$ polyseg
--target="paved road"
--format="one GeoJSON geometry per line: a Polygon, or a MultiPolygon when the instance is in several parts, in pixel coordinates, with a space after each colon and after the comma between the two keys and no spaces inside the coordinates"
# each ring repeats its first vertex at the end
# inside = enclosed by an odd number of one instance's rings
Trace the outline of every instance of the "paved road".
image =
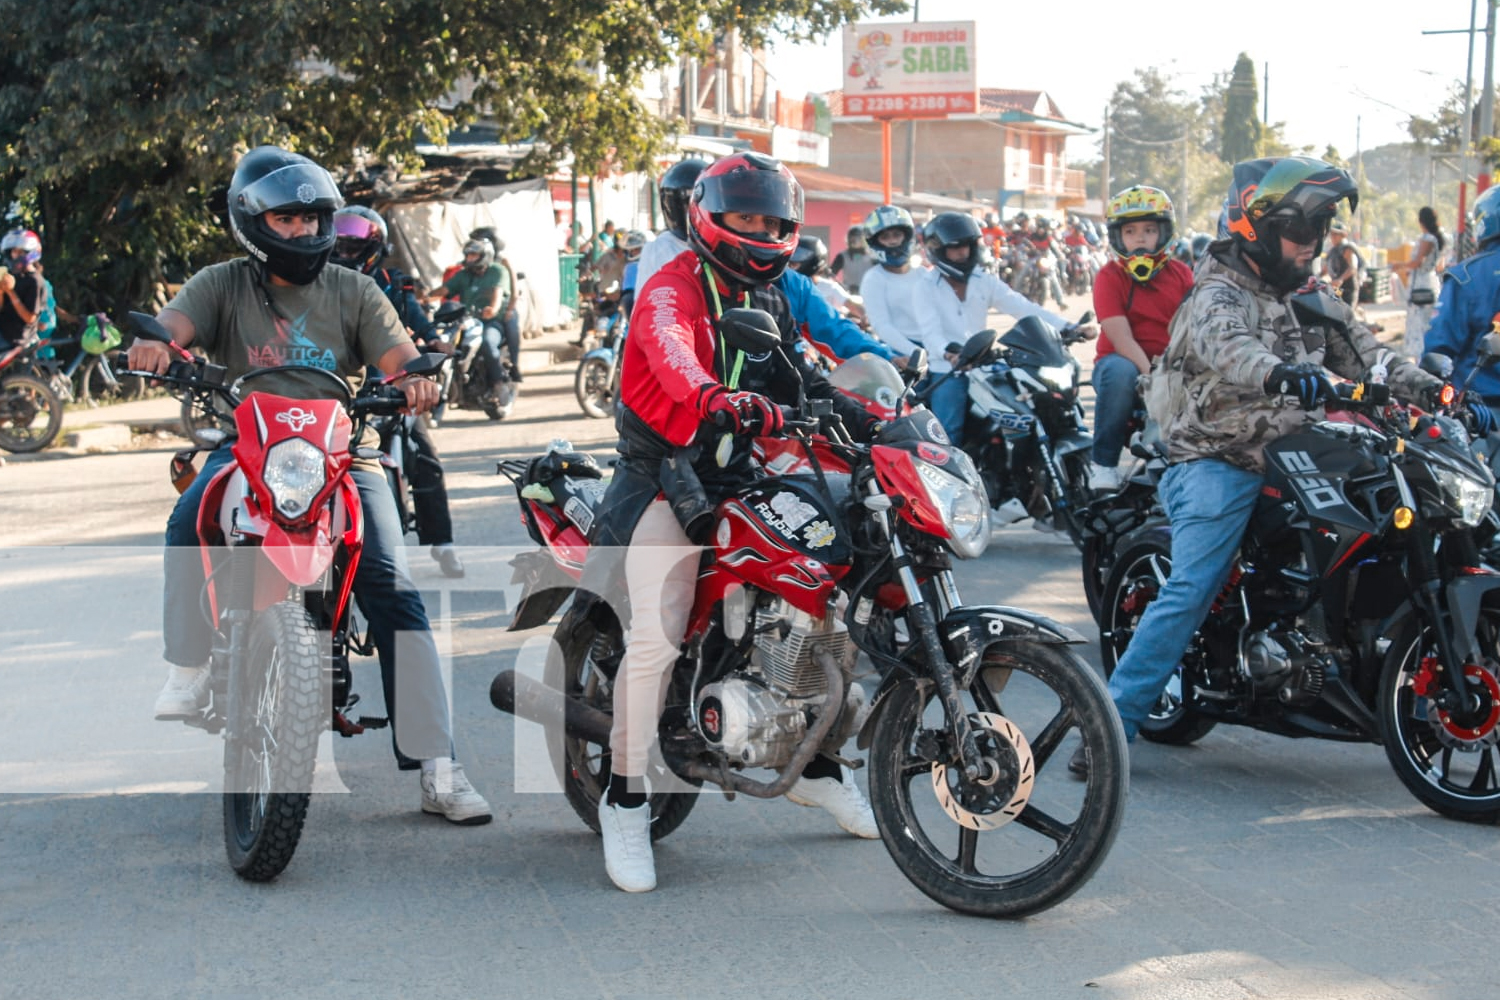
{"type": "MultiPolygon", "coordinates": [[[[0,715],[0,845],[0,997],[439,997],[927,997],[943,993],[1086,998],[1464,998],[1492,990],[1500,833],[1437,818],[1404,792],[1378,748],[1289,740],[1221,728],[1192,749],[1134,747],[1130,807],[1116,847],[1095,878],[1068,902],[1027,921],[1000,923],[953,916],[903,881],[878,842],[850,842],[818,811],[707,795],[686,825],[658,847],[660,890],[640,897],[615,892],[604,875],[598,845],[559,796],[513,792],[515,725],[487,706],[487,683],[533,636],[506,633],[494,590],[505,583],[501,547],[521,542],[514,502],[493,460],[534,450],[559,435],[603,455],[608,427],[576,417],[569,364],[550,365],[535,344],[561,344],[555,336],[528,345],[528,378],[516,418],[499,426],[462,414],[438,432],[449,470],[458,534],[472,568],[464,589],[447,587],[423,552],[412,556],[433,608],[448,608],[459,753],[497,810],[493,826],[462,830],[418,813],[416,779],[396,771],[380,735],[338,743],[339,775],[353,794],[318,797],[293,865],[271,886],[242,884],[224,865],[217,798],[160,791],[190,788],[217,747],[201,734],[144,719],[159,681],[156,548],[171,497],[163,469],[173,442],[108,456],[14,458],[0,473],[0,585],[5,601],[6,696],[0,715]]],[[[961,586],[972,601],[1020,604],[1053,615],[1092,637],[1071,545],[1021,526],[1000,529],[987,556],[962,568],[961,586]]],[[[374,670],[364,664],[357,687],[378,704],[374,670]]]]}

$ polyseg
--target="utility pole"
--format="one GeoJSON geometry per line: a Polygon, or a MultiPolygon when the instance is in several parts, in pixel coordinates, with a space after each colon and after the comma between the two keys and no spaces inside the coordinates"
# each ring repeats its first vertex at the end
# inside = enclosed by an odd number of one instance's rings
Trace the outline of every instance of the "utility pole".
{"type": "MultiPolygon", "coordinates": [[[[1487,14],[1485,32],[1485,55],[1480,112],[1480,136],[1485,139],[1494,136],[1494,61],[1497,5],[1500,0],[1487,0],[1487,14]]],[[[1482,190],[1488,186],[1488,173],[1481,171],[1483,182],[1479,189],[1482,190]]]]}
{"type": "Polygon", "coordinates": [[[1111,144],[1110,107],[1106,105],[1103,118],[1103,131],[1101,177],[1101,205],[1106,205],[1112,193],[1110,174],[1110,148],[1111,144]]]}
{"type": "MultiPolygon", "coordinates": [[[[1472,90],[1474,37],[1477,24],[1477,0],[1471,0],[1471,14],[1469,27],[1466,31],[1468,38],[1468,55],[1466,73],[1459,167],[1459,185],[1456,233],[1460,241],[1464,235],[1466,228],[1468,166],[1469,149],[1473,142],[1474,125],[1472,117],[1472,90]]],[[[1422,35],[1465,33],[1465,29],[1447,29],[1443,30],[1424,30],[1422,35]]],[[[1491,19],[1493,15],[1494,0],[1486,0],[1491,19]]],[[[1429,204],[1434,200],[1430,195],[1429,204]]]]}
{"type": "MultiPolygon", "coordinates": [[[[913,193],[916,164],[916,144],[917,122],[915,118],[910,118],[907,124],[907,160],[905,182],[903,188],[905,194],[909,196],[913,193]]],[[[913,22],[919,21],[919,14],[920,0],[913,0],[913,22]]]]}
{"type": "Polygon", "coordinates": [[[1185,228],[1190,217],[1189,194],[1189,178],[1188,174],[1191,130],[1185,126],[1182,138],[1182,177],[1179,198],[1180,212],[1178,216],[1183,222],[1185,228]]]}
{"type": "Polygon", "coordinates": [[[1263,100],[1263,104],[1261,121],[1263,128],[1269,125],[1268,107],[1269,97],[1269,62],[1263,62],[1263,77],[1262,81],[1263,87],[1262,92],[1263,100]]]}

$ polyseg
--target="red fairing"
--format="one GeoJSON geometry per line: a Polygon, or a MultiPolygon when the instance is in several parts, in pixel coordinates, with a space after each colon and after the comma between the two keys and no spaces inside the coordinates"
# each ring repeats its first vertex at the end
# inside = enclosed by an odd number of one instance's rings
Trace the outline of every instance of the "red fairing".
{"type": "Polygon", "coordinates": [[[265,508],[272,518],[290,527],[314,518],[351,466],[350,443],[352,425],[341,404],[334,400],[301,400],[257,392],[251,394],[234,410],[238,437],[233,446],[234,456],[247,476],[252,494],[265,500],[265,508]],[[266,455],[275,445],[294,438],[302,438],[320,450],[325,458],[325,484],[303,516],[290,519],[282,517],[270,501],[270,491],[263,478],[266,455]]]}
{"type": "MultiPolygon", "coordinates": [[[[940,512],[932,504],[918,472],[913,454],[896,447],[876,444],[871,451],[877,478],[887,496],[905,498],[898,510],[901,517],[919,531],[941,538],[950,537],[940,512]]],[[[921,447],[945,451],[944,446],[921,441],[921,447]]]]}
{"type": "Polygon", "coordinates": [[[702,422],[697,409],[698,392],[705,383],[718,381],[712,373],[716,338],[702,284],[701,266],[695,254],[681,253],[650,278],[638,293],[622,361],[620,398],[623,404],[674,445],[689,445],[702,422]]]}
{"type": "Polygon", "coordinates": [[[544,539],[547,549],[559,567],[576,579],[581,578],[584,562],[588,552],[589,544],[582,532],[554,506],[535,500],[526,500],[544,539]]]}
{"type": "MultiPolygon", "coordinates": [[[[813,467],[808,458],[804,444],[800,439],[756,437],[753,442],[753,455],[757,463],[770,475],[784,475],[813,472],[813,467]]],[[[850,466],[846,458],[834,452],[827,440],[821,437],[813,437],[812,446],[818,460],[825,473],[849,473],[850,466]]]]}

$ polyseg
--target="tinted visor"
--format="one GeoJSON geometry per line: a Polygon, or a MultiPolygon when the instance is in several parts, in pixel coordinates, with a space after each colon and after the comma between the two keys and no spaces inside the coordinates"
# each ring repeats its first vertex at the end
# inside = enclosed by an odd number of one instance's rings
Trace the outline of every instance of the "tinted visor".
{"type": "Polygon", "coordinates": [[[336,210],[343,206],[343,200],[328,172],[311,163],[295,163],[275,170],[246,187],[239,196],[246,214],[256,215],[276,209],[310,211],[336,210]]]}
{"type": "MultiPolygon", "coordinates": [[[[334,220],[334,230],[336,235],[341,238],[348,237],[353,241],[361,242],[379,237],[378,228],[369,220],[358,215],[347,214],[336,216],[334,220]]],[[[340,245],[344,245],[344,240],[340,239],[340,245]]]]}
{"type": "Polygon", "coordinates": [[[713,215],[728,213],[771,216],[783,220],[782,237],[803,220],[804,197],[801,187],[783,173],[763,170],[737,170],[727,174],[700,178],[695,189],[695,199],[703,211],[713,215]]]}
{"type": "Polygon", "coordinates": [[[1286,213],[1274,213],[1266,219],[1283,237],[1298,245],[1312,245],[1321,241],[1328,235],[1333,217],[1332,213],[1320,213],[1309,219],[1304,217],[1299,213],[1290,212],[1286,213]]]}

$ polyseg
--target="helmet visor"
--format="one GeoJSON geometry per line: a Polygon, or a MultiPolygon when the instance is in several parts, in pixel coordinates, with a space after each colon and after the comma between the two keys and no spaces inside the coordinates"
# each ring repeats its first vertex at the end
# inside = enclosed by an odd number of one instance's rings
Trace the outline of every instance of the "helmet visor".
{"type": "Polygon", "coordinates": [[[377,227],[369,220],[360,216],[351,214],[342,214],[335,217],[334,222],[334,228],[336,236],[340,237],[340,245],[343,245],[343,238],[348,238],[353,242],[361,242],[379,238],[380,234],[377,227]]]}
{"type": "Polygon", "coordinates": [[[782,237],[803,220],[804,197],[801,187],[782,173],[768,170],[736,170],[730,173],[699,179],[695,198],[702,210],[713,215],[728,213],[769,216],[782,220],[782,237]]]}
{"type": "Polygon", "coordinates": [[[246,187],[239,195],[246,214],[256,215],[276,209],[311,211],[335,210],[343,206],[343,200],[330,175],[320,167],[310,163],[294,163],[280,168],[267,174],[246,187]]]}

